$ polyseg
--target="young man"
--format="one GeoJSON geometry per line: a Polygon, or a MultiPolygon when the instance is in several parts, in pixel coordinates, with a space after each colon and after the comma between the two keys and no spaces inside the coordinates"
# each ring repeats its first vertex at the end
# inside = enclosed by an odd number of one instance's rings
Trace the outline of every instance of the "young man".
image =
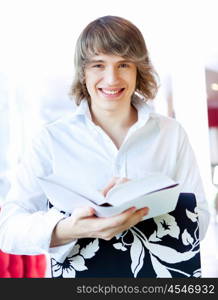
{"type": "MultiPolygon", "coordinates": [[[[102,261],[106,259],[107,248],[113,240],[113,247],[125,252],[130,244],[131,266],[132,273],[135,277],[144,265],[140,260],[140,268],[134,268],[136,254],[142,246],[139,241],[145,245],[145,237],[143,231],[136,226],[149,211],[147,207],[137,210],[133,207],[116,216],[105,218],[96,217],[94,209],[88,206],[84,199],[90,189],[99,190],[105,195],[114,185],[133,179],[142,177],[148,172],[161,172],[180,182],[183,187],[182,191],[196,194],[199,212],[201,239],[205,234],[208,223],[208,209],[194,156],[185,132],[177,121],[157,114],[151,111],[145,100],[154,98],[157,91],[157,84],[143,36],[136,26],[123,18],[112,16],[105,16],[90,23],[82,32],[77,42],[75,54],[75,77],[72,87],[72,95],[78,106],[75,112],[51,124],[46,125],[38,137],[33,139],[32,146],[17,169],[14,181],[1,212],[0,247],[3,251],[18,254],[27,254],[50,253],[52,257],[52,275],[58,277],[66,276],[71,277],[79,276],[84,270],[90,269],[89,276],[97,276],[96,270],[101,267],[102,261]],[[60,188],[71,190],[72,199],[61,198],[60,188]],[[53,197],[48,187],[50,182],[58,187],[53,197]],[[131,233],[131,237],[127,243],[126,237],[131,233]],[[90,259],[89,267],[84,263],[90,259]],[[98,256],[102,250],[103,256],[98,256]],[[93,256],[95,264],[91,263],[93,256]]],[[[117,269],[108,274],[116,276],[117,269]]],[[[127,259],[120,263],[124,267],[127,259]]],[[[125,272],[121,276],[127,276],[125,272]]]]}

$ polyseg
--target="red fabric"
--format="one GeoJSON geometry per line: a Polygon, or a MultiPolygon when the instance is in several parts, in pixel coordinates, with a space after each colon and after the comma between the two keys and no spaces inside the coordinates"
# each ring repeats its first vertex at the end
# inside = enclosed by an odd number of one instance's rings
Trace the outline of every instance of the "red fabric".
{"type": "Polygon", "coordinates": [[[208,107],[208,119],[209,127],[218,127],[218,107],[208,107]]]}
{"type": "MultiPolygon", "coordinates": [[[[46,269],[46,259],[45,255],[41,254],[42,255],[34,255],[30,256],[26,255],[17,255],[9,254],[5,253],[0,250],[0,278],[41,278],[45,277],[46,269]]],[[[0,209],[1,211],[1,206],[0,209]]]]}
{"type": "Polygon", "coordinates": [[[0,252],[0,278],[41,278],[45,277],[46,267],[46,260],[45,255],[35,255],[31,256],[25,255],[18,255],[8,254],[1,251],[0,252]]]}

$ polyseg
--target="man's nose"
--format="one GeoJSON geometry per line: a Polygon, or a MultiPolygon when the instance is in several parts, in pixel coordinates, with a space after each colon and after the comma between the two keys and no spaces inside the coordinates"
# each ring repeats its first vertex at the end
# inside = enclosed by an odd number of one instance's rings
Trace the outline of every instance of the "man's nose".
{"type": "Polygon", "coordinates": [[[112,86],[113,85],[117,84],[119,81],[119,73],[117,69],[113,67],[111,67],[107,69],[105,73],[105,79],[106,83],[112,86]]]}

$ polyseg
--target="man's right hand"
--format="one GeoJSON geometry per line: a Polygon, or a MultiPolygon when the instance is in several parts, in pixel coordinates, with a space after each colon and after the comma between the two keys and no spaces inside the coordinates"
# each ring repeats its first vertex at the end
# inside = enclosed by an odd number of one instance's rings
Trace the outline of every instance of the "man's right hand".
{"type": "Polygon", "coordinates": [[[95,212],[93,208],[89,207],[82,207],[74,210],[71,216],[61,220],[58,222],[53,231],[51,242],[51,247],[63,245],[72,241],[75,239],[84,238],[98,238],[106,240],[110,240],[116,235],[126,230],[140,222],[144,216],[148,214],[148,208],[142,208],[137,210],[133,207],[117,215],[110,217],[99,217],[95,216],[95,212]]]}

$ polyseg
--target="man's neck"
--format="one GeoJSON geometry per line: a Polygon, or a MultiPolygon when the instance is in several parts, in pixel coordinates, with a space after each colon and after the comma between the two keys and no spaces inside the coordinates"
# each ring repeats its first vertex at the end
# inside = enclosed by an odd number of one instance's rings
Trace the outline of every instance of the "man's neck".
{"type": "Polygon", "coordinates": [[[108,128],[114,128],[127,129],[131,127],[137,120],[137,112],[135,108],[131,105],[126,108],[127,109],[122,109],[122,111],[118,110],[114,111],[98,109],[97,107],[91,107],[90,109],[93,122],[97,125],[101,127],[103,128],[101,129],[108,128]]]}
{"type": "Polygon", "coordinates": [[[101,127],[110,137],[118,148],[119,148],[123,141],[130,127],[136,122],[138,117],[137,114],[137,110],[131,105],[125,109],[113,111],[105,110],[99,110],[95,107],[91,107],[90,109],[92,117],[93,122],[97,125],[101,127]]]}

